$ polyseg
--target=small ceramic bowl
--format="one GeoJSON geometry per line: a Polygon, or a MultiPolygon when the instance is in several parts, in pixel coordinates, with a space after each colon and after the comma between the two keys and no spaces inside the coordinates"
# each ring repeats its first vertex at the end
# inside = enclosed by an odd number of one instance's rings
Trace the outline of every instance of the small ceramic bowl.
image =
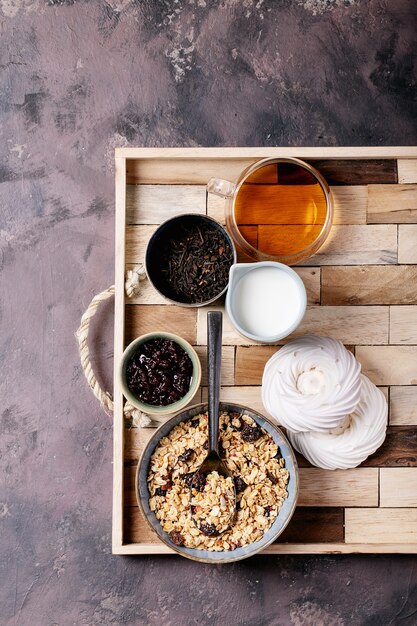
{"type": "Polygon", "coordinates": [[[259,343],[275,343],[291,334],[299,325],[303,318],[307,307],[307,298],[306,291],[303,281],[294,270],[285,264],[269,261],[254,263],[237,263],[230,268],[229,285],[226,297],[226,308],[230,321],[237,331],[243,336],[259,343]],[[263,331],[254,332],[259,327],[263,331]],[[264,270],[266,270],[268,277],[265,276],[264,270]],[[278,272],[276,277],[273,272],[278,272]]]}
{"type": "Polygon", "coordinates": [[[210,304],[223,296],[227,289],[227,284],[211,299],[200,302],[192,302],[182,301],[176,298],[167,282],[161,273],[161,250],[165,249],[169,244],[170,239],[178,232],[178,228],[182,226],[194,227],[197,226],[201,229],[208,226],[217,230],[221,235],[223,239],[230,247],[232,254],[232,263],[236,263],[237,257],[235,246],[232,239],[224,227],[214,219],[206,215],[190,213],[178,215],[165,221],[158,227],[149,240],[147,246],[145,253],[145,267],[148,278],[153,287],[169,302],[184,307],[201,307],[210,304]]]}
{"type": "Polygon", "coordinates": [[[180,336],[167,332],[160,331],[146,334],[141,336],[130,343],[126,348],[123,354],[119,367],[119,378],[125,398],[134,406],[138,409],[156,418],[172,414],[182,410],[189,404],[194,397],[199,387],[201,380],[201,364],[198,355],[192,346],[180,336]],[[143,402],[131,392],[127,384],[126,375],[126,368],[132,356],[138,349],[141,344],[151,340],[161,338],[168,339],[180,345],[185,351],[191,359],[193,367],[193,372],[189,390],[184,397],[172,404],[161,406],[150,405],[143,402]]]}
{"type": "Polygon", "coordinates": [[[298,468],[295,455],[289,442],[281,430],[267,418],[243,406],[226,403],[220,403],[220,411],[237,412],[246,414],[256,421],[258,425],[268,432],[280,449],[281,454],[285,462],[285,467],[289,473],[289,481],[287,487],[288,496],[283,503],[276,519],[260,540],[248,545],[229,551],[220,552],[176,546],[171,540],[168,533],[164,531],[154,512],[150,511],[148,484],[147,480],[150,460],[155,448],[163,437],[168,435],[174,426],[207,411],[207,404],[201,404],[195,405],[174,416],[158,428],[153,435],[145,448],[138,465],[136,475],[136,495],[139,506],[146,520],[161,541],[173,550],[185,557],[196,561],[210,563],[229,563],[247,558],[258,553],[274,542],[287,526],[295,510],[299,491],[299,481],[298,468]]]}

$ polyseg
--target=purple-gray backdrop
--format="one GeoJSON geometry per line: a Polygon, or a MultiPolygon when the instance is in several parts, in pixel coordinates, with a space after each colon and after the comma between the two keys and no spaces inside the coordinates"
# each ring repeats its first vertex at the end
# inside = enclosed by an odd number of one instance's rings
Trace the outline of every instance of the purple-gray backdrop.
{"type": "MultiPolygon", "coordinates": [[[[7,625],[128,624],[172,625],[198,624],[379,626],[417,624],[417,576],[413,557],[262,557],[227,567],[203,566],[175,558],[124,558],[111,556],[112,421],[102,412],[83,381],[73,332],[92,295],[113,282],[114,179],[113,148],[130,145],[371,145],[416,144],[416,3],[412,0],[124,0],[0,0],[0,166],[1,246],[0,339],[1,345],[0,622],[7,625]]],[[[93,336],[97,365],[107,386],[111,385],[112,349],[112,304],[101,312],[93,336]]]]}

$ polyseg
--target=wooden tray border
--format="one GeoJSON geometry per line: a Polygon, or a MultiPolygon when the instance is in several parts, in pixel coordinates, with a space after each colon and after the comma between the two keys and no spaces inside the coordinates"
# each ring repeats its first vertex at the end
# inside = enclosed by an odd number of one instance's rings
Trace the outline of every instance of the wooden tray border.
{"type": "MultiPolygon", "coordinates": [[[[125,324],[125,293],[124,289],[125,273],[126,178],[126,160],[131,159],[218,159],[234,159],[276,157],[293,157],[315,159],[369,159],[417,159],[417,147],[400,147],[340,147],[242,148],[236,147],[224,148],[118,148],[115,152],[115,311],[114,334],[114,423],[113,446],[113,496],[112,519],[112,553],[120,555],[165,554],[176,554],[163,544],[153,544],[123,543],[124,482],[123,470],[124,448],[124,431],[123,398],[116,371],[123,352],[125,324]]],[[[332,554],[355,553],[417,553],[417,544],[369,544],[320,543],[316,544],[272,544],[261,554],[332,554]]]]}

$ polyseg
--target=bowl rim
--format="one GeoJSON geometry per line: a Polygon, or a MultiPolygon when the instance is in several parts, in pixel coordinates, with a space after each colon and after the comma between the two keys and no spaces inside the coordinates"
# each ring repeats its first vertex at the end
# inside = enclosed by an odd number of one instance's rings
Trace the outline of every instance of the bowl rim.
{"type": "Polygon", "coordinates": [[[159,416],[176,414],[184,409],[186,405],[190,403],[198,391],[201,382],[202,370],[200,358],[195,350],[188,341],[176,334],[166,331],[154,331],[141,335],[129,343],[124,350],[119,363],[118,370],[118,377],[124,397],[134,406],[138,409],[152,416],[159,416]],[[137,347],[149,340],[163,338],[172,340],[183,348],[189,356],[193,365],[193,373],[190,387],[186,394],[179,400],[174,403],[163,406],[155,406],[144,403],[131,392],[127,385],[125,374],[125,369],[130,357],[137,347]]]}
{"type": "MultiPolygon", "coordinates": [[[[293,495],[293,501],[285,519],[277,532],[265,543],[255,549],[249,554],[234,555],[235,551],[216,552],[212,554],[225,554],[223,558],[212,558],[200,557],[196,554],[185,553],[182,549],[166,539],[161,528],[161,533],[157,532],[151,523],[147,512],[144,507],[140,493],[139,484],[139,477],[143,462],[151,447],[155,448],[162,436],[158,437],[161,427],[169,425],[184,414],[184,419],[179,419],[178,423],[191,419],[187,414],[191,411],[197,411],[194,415],[207,411],[208,403],[199,403],[191,406],[172,417],[159,427],[155,431],[147,443],[137,464],[135,475],[135,491],[137,503],[141,512],[149,527],[165,545],[183,557],[197,562],[217,564],[236,562],[253,556],[264,550],[280,536],[290,522],[296,508],[299,495],[299,470],[294,451],[288,439],[280,427],[273,422],[270,418],[245,406],[227,402],[220,402],[220,410],[232,411],[236,409],[243,412],[248,412],[249,416],[256,416],[261,418],[271,427],[286,446],[292,463],[294,475],[289,477],[294,480],[293,495]]],[[[278,514],[270,529],[279,518],[278,514]]],[[[169,431],[177,424],[173,424],[169,431]]],[[[245,547],[256,544],[256,542],[245,547]]]]}
{"type": "Polygon", "coordinates": [[[223,290],[211,299],[202,302],[194,303],[188,303],[180,302],[169,297],[162,293],[153,281],[149,269],[149,263],[148,259],[151,247],[154,243],[161,229],[171,222],[186,218],[197,218],[207,222],[214,223],[219,230],[228,241],[233,254],[233,259],[231,267],[237,263],[237,253],[235,244],[231,236],[224,225],[209,215],[191,212],[193,213],[181,213],[171,217],[159,224],[149,239],[145,250],[144,259],[144,265],[147,277],[154,289],[168,302],[181,307],[196,308],[206,306],[220,299],[227,291],[229,284],[229,279],[223,290]]]}
{"type": "Polygon", "coordinates": [[[283,263],[276,261],[259,261],[259,262],[235,264],[230,268],[229,288],[226,297],[225,307],[229,318],[232,324],[241,335],[254,341],[261,343],[274,343],[290,335],[299,326],[305,315],[307,307],[307,295],[305,286],[303,281],[293,268],[283,263]],[[262,267],[273,267],[281,270],[285,272],[292,278],[299,288],[300,298],[300,310],[295,320],[285,331],[270,337],[253,334],[246,330],[240,325],[234,312],[233,303],[233,296],[234,290],[243,276],[251,272],[261,268],[262,267]],[[247,271],[242,276],[237,278],[233,286],[233,276],[238,266],[243,266],[247,271]]]}

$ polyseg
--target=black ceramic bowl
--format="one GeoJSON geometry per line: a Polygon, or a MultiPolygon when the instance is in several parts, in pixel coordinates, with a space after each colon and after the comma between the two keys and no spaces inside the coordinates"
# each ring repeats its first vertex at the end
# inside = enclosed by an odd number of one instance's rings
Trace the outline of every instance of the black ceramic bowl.
{"type": "Polygon", "coordinates": [[[182,214],[166,221],[160,225],[151,237],[148,243],[145,254],[145,266],[148,278],[155,289],[166,299],[175,304],[186,307],[199,307],[212,303],[223,295],[227,291],[229,276],[229,270],[232,264],[236,263],[237,256],[234,244],[224,227],[214,219],[205,215],[197,214],[182,214]],[[203,232],[209,227],[219,232],[223,241],[230,246],[231,254],[231,261],[226,273],[227,282],[220,285],[219,291],[209,298],[203,301],[193,301],[185,296],[179,296],[174,289],[163,269],[166,265],[164,258],[167,252],[173,247],[172,243],[183,229],[188,229],[192,230],[198,228],[203,232]]]}

